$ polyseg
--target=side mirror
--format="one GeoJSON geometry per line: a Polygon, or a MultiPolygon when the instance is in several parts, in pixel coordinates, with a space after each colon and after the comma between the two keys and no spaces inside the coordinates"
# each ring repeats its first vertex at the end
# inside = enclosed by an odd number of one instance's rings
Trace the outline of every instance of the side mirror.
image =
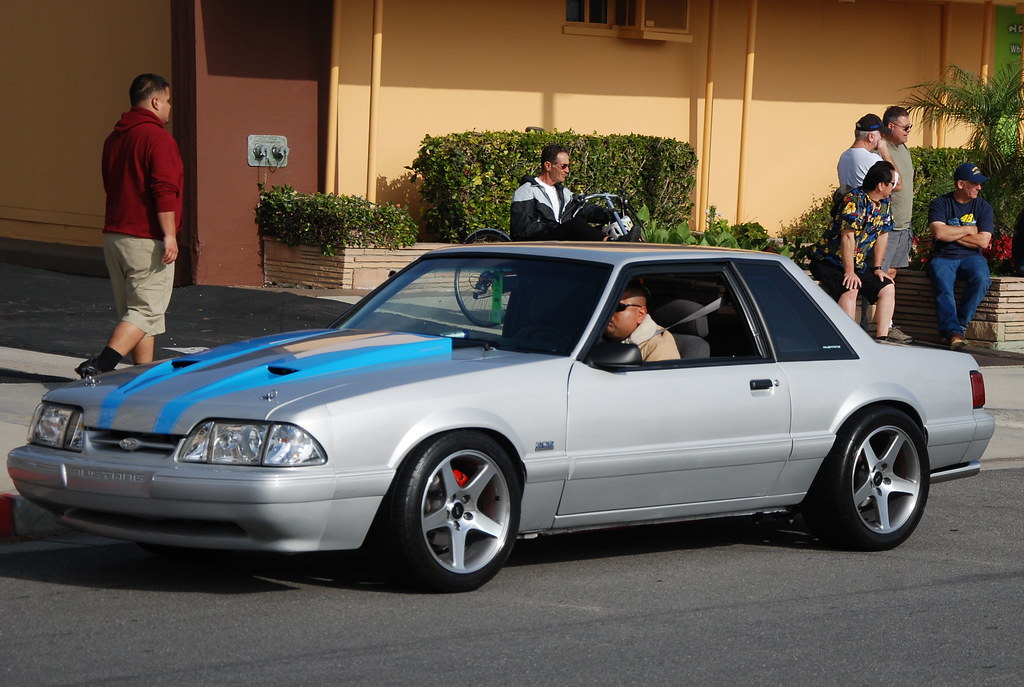
{"type": "Polygon", "coordinates": [[[588,359],[588,363],[600,369],[616,370],[633,368],[641,365],[643,361],[639,347],[633,344],[625,344],[604,340],[600,340],[593,346],[588,359]]]}

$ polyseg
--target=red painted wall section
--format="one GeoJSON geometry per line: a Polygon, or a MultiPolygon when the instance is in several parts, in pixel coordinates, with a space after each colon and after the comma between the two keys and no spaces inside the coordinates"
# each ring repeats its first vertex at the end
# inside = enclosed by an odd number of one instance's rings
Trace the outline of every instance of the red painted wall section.
{"type": "Polygon", "coordinates": [[[318,190],[321,167],[323,118],[326,111],[323,84],[328,76],[330,41],[330,3],[317,0],[251,0],[241,3],[218,0],[193,0],[191,16],[195,28],[194,111],[195,115],[194,170],[193,278],[196,283],[223,285],[263,285],[261,246],[254,221],[259,182],[269,186],[287,184],[305,193],[318,190]],[[285,135],[290,151],[288,166],[275,169],[247,165],[248,135],[285,135]]]}

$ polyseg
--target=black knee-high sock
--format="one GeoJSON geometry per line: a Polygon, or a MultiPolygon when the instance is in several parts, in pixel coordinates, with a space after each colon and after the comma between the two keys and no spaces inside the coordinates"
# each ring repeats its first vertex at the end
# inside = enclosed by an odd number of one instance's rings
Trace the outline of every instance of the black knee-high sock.
{"type": "Polygon", "coordinates": [[[105,347],[97,358],[97,365],[102,372],[112,371],[121,361],[124,355],[109,347],[105,347]]]}

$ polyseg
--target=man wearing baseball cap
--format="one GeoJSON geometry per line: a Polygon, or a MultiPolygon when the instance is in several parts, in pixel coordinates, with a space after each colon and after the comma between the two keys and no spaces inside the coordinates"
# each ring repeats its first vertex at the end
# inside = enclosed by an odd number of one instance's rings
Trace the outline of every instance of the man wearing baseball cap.
{"type": "MultiPolygon", "coordinates": [[[[869,113],[860,118],[855,125],[855,139],[850,148],[843,152],[838,161],[837,169],[840,187],[839,191],[843,194],[861,185],[867,172],[875,163],[883,160],[894,163],[883,138],[884,126],[882,120],[877,115],[869,113]]],[[[897,174],[895,192],[901,190],[902,183],[897,174]]]]}
{"type": "Polygon", "coordinates": [[[965,334],[967,326],[990,285],[990,271],[982,250],[989,246],[993,236],[993,211],[991,205],[978,195],[983,184],[989,180],[974,163],[966,162],[955,169],[953,176],[955,188],[952,192],[935,198],[929,206],[928,224],[934,241],[932,253],[926,268],[933,287],[938,330],[948,340],[951,350],[961,350],[967,345],[965,334]],[[954,287],[958,278],[964,279],[965,287],[959,303],[955,299],[954,287]]]}

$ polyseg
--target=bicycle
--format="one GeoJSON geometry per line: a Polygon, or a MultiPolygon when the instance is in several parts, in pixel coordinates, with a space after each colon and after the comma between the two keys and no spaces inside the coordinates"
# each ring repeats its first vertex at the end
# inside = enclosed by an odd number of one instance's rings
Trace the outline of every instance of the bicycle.
{"type": "MultiPolygon", "coordinates": [[[[602,227],[605,234],[610,240],[635,242],[642,241],[642,232],[643,224],[637,217],[625,195],[605,193],[594,193],[580,197],[581,201],[571,217],[576,217],[587,203],[603,200],[605,205],[611,212],[613,219],[602,227]]],[[[463,244],[506,242],[514,241],[508,233],[496,228],[487,227],[474,231],[464,240],[463,244]]]]}
{"type": "Polygon", "coordinates": [[[478,326],[492,328],[502,324],[508,303],[510,288],[514,283],[515,273],[510,270],[501,268],[481,270],[477,268],[464,269],[460,267],[455,271],[455,294],[458,305],[468,320],[478,326]]]}

